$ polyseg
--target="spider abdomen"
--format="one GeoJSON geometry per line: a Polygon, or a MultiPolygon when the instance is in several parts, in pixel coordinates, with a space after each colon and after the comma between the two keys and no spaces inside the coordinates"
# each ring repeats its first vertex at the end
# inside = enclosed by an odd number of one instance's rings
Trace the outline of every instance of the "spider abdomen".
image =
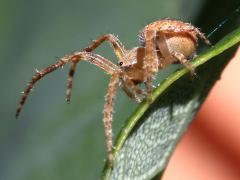
{"type": "Polygon", "coordinates": [[[186,57],[188,57],[192,55],[196,50],[196,44],[190,36],[183,34],[184,35],[180,34],[180,35],[175,34],[174,36],[167,36],[166,38],[166,42],[168,46],[170,53],[177,52],[182,54],[186,57]]]}

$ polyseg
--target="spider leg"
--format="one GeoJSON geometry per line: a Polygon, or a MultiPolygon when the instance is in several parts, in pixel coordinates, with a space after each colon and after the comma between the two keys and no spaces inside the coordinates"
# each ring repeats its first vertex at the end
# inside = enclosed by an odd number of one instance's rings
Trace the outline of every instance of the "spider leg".
{"type": "MultiPolygon", "coordinates": [[[[71,94],[72,90],[73,78],[75,72],[75,68],[76,68],[78,62],[72,61],[72,63],[70,67],[67,83],[66,97],[66,101],[69,102],[70,102],[71,94]]],[[[104,66],[106,68],[105,66],[108,66],[113,68],[114,69],[119,69],[118,66],[117,66],[110,61],[96,54],[90,53],[91,52],[86,52],[86,54],[91,54],[92,57],[86,57],[87,59],[90,58],[93,60],[95,58],[97,59],[101,59],[105,65],[102,64],[98,64],[99,68],[100,67],[104,66]]],[[[106,71],[109,72],[109,71],[110,70],[106,71]]],[[[84,53],[83,51],[82,53],[84,53]]],[[[96,61],[95,63],[97,63],[96,61]]]]}
{"type": "Polygon", "coordinates": [[[194,28],[194,30],[199,37],[208,45],[211,45],[211,43],[207,38],[202,32],[200,32],[198,28],[194,28]]]}
{"type": "Polygon", "coordinates": [[[211,45],[210,41],[207,38],[200,30],[189,23],[183,23],[185,24],[180,23],[179,25],[179,21],[175,22],[174,25],[178,28],[173,28],[173,26],[163,26],[159,28],[160,31],[171,32],[169,33],[173,32],[177,32],[192,31],[206,43],[206,44],[211,45]]]}
{"type": "Polygon", "coordinates": [[[193,76],[197,73],[195,73],[195,69],[194,67],[189,60],[187,60],[185,56],[182,54],[178,52],[173,52],[172,55],[182,64],[189,70],[192,76],[193,76]]]}
{"type": "Polygon", "coordinates": [[[165,34],[163,32],[159,31],[157,33],[156,40],[156,44],[158,48],[160,51],[160,57],[161,55],[160,59],[158,56],[159,60],[159,68],[163,68],[168,65],[172,63],[172,56],[169,50],[166,40],[165,34]]]}
{"type": "Polygon", "coordinates": [[[107,148],[108,152],[108,158],[111,165],[113,162],[113,155],[112,148],[113,150],[112,135],[112,126],[113,112],[113,108],[114,100],[116,93],[117,85],[119,78],[119,74],[117,73],[113,73],[108,86],[108,90],[107,94],[105,98],[105,102],[104,111],[103,110],[104,117],[103,119],[105,131],[107,148]]]}
{"type": "Polygon", "coordinates": [[[89,46],[84,49],[84,51],[89,52],[93,51],[94,50],[100,45],[104,42],[106,41],[110,43],[112,45],[116,55],[117,55],[118,59],[121,59],[126,52],[126,50],[122,43],[121,42],[117,37],[112,34],[108,34],[101,36],[92,42],[89,46]]]}
{"type": "Polygon", "coordinates": [[[109,74],[113,74],[111,73],[113,72],[109,73],[111,70],[111,68],[115,70],[120,68],[114,64],[110,61],[104,58],[99,55],[89,52],[78,52],[74,54],[76,59],[74,62],[73,60],[70,67],[69,76],[67,82],[66,99],[67,102],[70,102],[71,93],[73,81],[73,78],[75,71],[76,66],[80,59],[89,59],[89,62],[94,64],[108,72],[109,74]],[[110,69],[108,68],[106,67],[110,67],[110,69]],[[76,54],[81,53],[78,55],[76,54]],[[97,61],[95,60],[98,59],[97,61]],[[79,60],[77,60],[78,58],[79,60]],[[101,64],[100,62],[101,60],[101,64]],[[84,57],[85,56],[87,57],[84,57]]]}
{"type": "Polygon", "coordinates": [[[153,77],[156,73],[158,70],[158,59],[156,58],[155,49],[155,39],[156,35],[155,31],[148,30],[147,32],[146,30],[146,39],[145,56],[144,65],[143,67],[145,71],[146,82],[147,94],[148,101],[151,102],[152,100],[151,94],[152,92],[152,85],[153,77]]]}
{"type": "MultiPolygon", "coordinates": [[[[112,63],[108,60],[104,58],[99,55],[91,53],[85,52],[77,52],[72,55],[67,55],[62,58],[54,64],[43,69],[44,70],[38,71],[37,71],[28,84],[20,99],[20,101],[16,111],[16,117],[18,117],[28,96],[32,89],[35,83],[41,79],[41,78],[50,73],[61,67],[63,67],[66,63],[71,62],[77,63],[81,60],[86,60],[95,65],[101,68],[105,71],[110,74],[112,74],[116,71],[118,71],[119,67],[112,63]]],[[[71,85],[68,90],[66,91],[70,91],[69,89],[71,89],[71,85]]]]}
{"type": "Polygon", "coordinates": [[[73,83],[73,78],[74,76],[77,63],[73,62],[72,62],[70,67],[67,83],[66,97],[66,101],[69,102],[70,102],[72,89],[73,83]]]}
{"type": "Polygon", "coordinates": [[[141,102],[143,98],[146,94],[143,90],[136,85],[134,83],[127,75],[123,75],[125,76],[122,76],[122,84],[121,86],[122,88],[129,97],[133,99],[137,102],[139,103],[141,102]]]}
{"type": "Polygon", "coordinates": [[[200,37],[206,44],[211,45],[210,41],[209,41],[205,35],[197,28],[193,26],[190,24],[187,26],[182,27],[182,30],[190,31],[194,31],[198,37],[200,37]]]}
{"type": "Polygon", "coordinates": [[[28,84],[22,95],[18,106],[16,112],[16,118],[18,117],[26,100],[34,85],[34,84],[44,76],[49,73],[59,68],[60,67],[64,66],[67,62],[67,60],[66,59],[62,59],[60,60],[54,64],[50,66],[46,67],[46,68],[40,71],[37,71],[28,84]]]}
{"type": "Polygon", "coordinates": [[[140,97],[135,93],[130,90],[127,86],[123,85],[121,85],[121,87],[128,96],[132,99],[138,103],[142,102],[141,101],[141,97],[140,97]]]}
{"type": "MultiPolygon", "coordinates": [[[[107,34],[102,36],[101,36],[95,40],[87,47],[83,49],[83,51],[90,52],[91,52],[94,50],[104,42],[106,41],[110,43],[112,46],[116,55],[118,58],[120,60],[126,52],[126,50],[124,46],[118,38],[112,34],[107,34]]],[[[67,83],[66,100],[68,102],[70,101],[71,95],[72,86],[73,82],[73,78],[76,67],[76,63],[72,62],[67,83]]]]}

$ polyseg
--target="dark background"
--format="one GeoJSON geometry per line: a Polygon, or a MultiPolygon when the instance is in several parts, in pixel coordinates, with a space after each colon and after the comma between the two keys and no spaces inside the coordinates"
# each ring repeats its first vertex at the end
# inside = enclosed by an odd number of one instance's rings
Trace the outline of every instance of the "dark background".
{"type": "MultiPolygon", "coordinates": [[[[128,49],[138,45],[138,33],[145,25],[158,19],[169,17],[191,22],[201,28],[203,32],[208,33],[212,30],[223,20],[228,17],[237,5],[237,1],[216,1],[192,0],[153,0],[147,1],[131,0],[113,1],[107,0],[101,1],[93,0],[83,1],[71,0],[67,1],[59,0],[44,0],[40,1],[24,0],[1,0],[0,5],[0,78],[1,85],[0,97],[0,179],[9,180],[28,180],[93,179],[97,179],[101,172],[106,154],[105,140],[102,119],[102,113],[109,77],[96,67],[84,62],[79,65],[76,72],[71,104],[64,102],[65,96],[66,82],[69,65],[49,75],[37,84],[29,98],[19,119],[15,119],[15,111],[22,91],[33,74],[35,68],[41,69],[55,62],[57,58],[76,50],[80,50],[88,45],[90,41],[105,33],[112,33],[118,36],[128,49]]],[[[137,105],[119,90],[115,108],[114,125],[115,136],[125,120],[133,111],[137,105]]],[[[116,57],[108,44],[104,44],[96,52],[116,62],[116,57]]],[[[211,40],[214,42],[224,34],[231,31],[235,26],[229,26],[213,35],[211,40]]]]}

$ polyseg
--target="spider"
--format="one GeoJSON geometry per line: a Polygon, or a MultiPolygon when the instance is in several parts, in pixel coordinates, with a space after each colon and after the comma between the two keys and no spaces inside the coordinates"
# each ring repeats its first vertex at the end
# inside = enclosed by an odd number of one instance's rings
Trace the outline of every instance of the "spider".
{"type": "Polygon", "coordinates": [[[36,82],[46,75],[63,66],[68,63],[71,63],[68,80],[67,79],[66,101],[70,101],[71,93],[73,82],[73,78],[76,66],[81,60],[85,60],[101,68],[111,76],[108,86],[108,91],[105,97],[105,104],[103,113],[103,117],[108,155],[108,159],[111,164],[113,163],[112,125],[113,115],[113,104],[118,84],[127,95],[135,101],[140,102],[145,97],[147,97],[148,102],[151,103],[151,95],[153,88],[152,83],[155,75],[160,70],[171,64],[178,62],[185,66],[194,76],[195,70],[190,61],[195,53],[197,46],[198,37],[205,41],[205,43],[210,45],[209,41],[199,29],[188,23],[177,20],[163,19],[151,23],[144,27],[139,36],[141,46],[132,48],[131,50],[126,50],[124,46],[117,37],[112,34],[106,34],[93,41],[90,45],[81,51],[66,55],[59,60],[54,64],[40,71],[36,70],[35,74],[30,81],[22,95],[16,113],[16,117],[18,117],[27,98],[33,87],[36,82]],[[91,52],[106,41],[111,44],[118,59],[118,64],[116,65],[109,60],[99,55],[91,52]],[[146,92],[137,85],[145,82],[146,92]]]}

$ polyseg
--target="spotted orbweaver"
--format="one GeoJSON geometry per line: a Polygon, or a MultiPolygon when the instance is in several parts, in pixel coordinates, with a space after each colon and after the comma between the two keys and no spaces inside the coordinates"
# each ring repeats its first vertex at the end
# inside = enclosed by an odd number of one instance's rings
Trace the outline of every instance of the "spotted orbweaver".
{"type": "Polygon", "coordinates": [[[111,34],[104,35],[95,40],[86,48],[81,51],[66,55],[54,64],[40,71],[37,71],[27,86],[21,97],[19,105],[16,112],[16,117],[18,117],[27,98],[33,87],[36,82],[46,75],[70,62],[71,64],[67,83],[66,100],[70,101],[74,73],[76,66],[81,60],[85,60],[101,68],[109,74],[111,75],[107,94],[105,98],[105,104],[103,114],[103,119],[105,131],[109,162],[113,164],[112,143],[112,134],[113,104],[116,92],[117,86],[118,85],[123,89],[128,96],[138,102],[140,102],[147,95],[147,101],[151,103],[152,84],[153,78],[158,71],[173,63],[178,62],[182,63],[193,75],[196,71],[189,61],[196,50],[198,38],[203,39],[206,44],[210,44],[209,40],[199,30],[199,29],[188,23],[176,20],[165,19],[163,20],[159,20],[144,27],[139,36],[141,45],[130,50],[126,50],[124,46],[117,37],[111,34]],[[112,45],[118,59],[118,65],[116,65],[107,59],[99,55],[91,52],[94,50],[105,41],[109,42],[112,45]],[[146,92],[138,86],[141,83],[145,83],[146,87],[146,92]]]}

